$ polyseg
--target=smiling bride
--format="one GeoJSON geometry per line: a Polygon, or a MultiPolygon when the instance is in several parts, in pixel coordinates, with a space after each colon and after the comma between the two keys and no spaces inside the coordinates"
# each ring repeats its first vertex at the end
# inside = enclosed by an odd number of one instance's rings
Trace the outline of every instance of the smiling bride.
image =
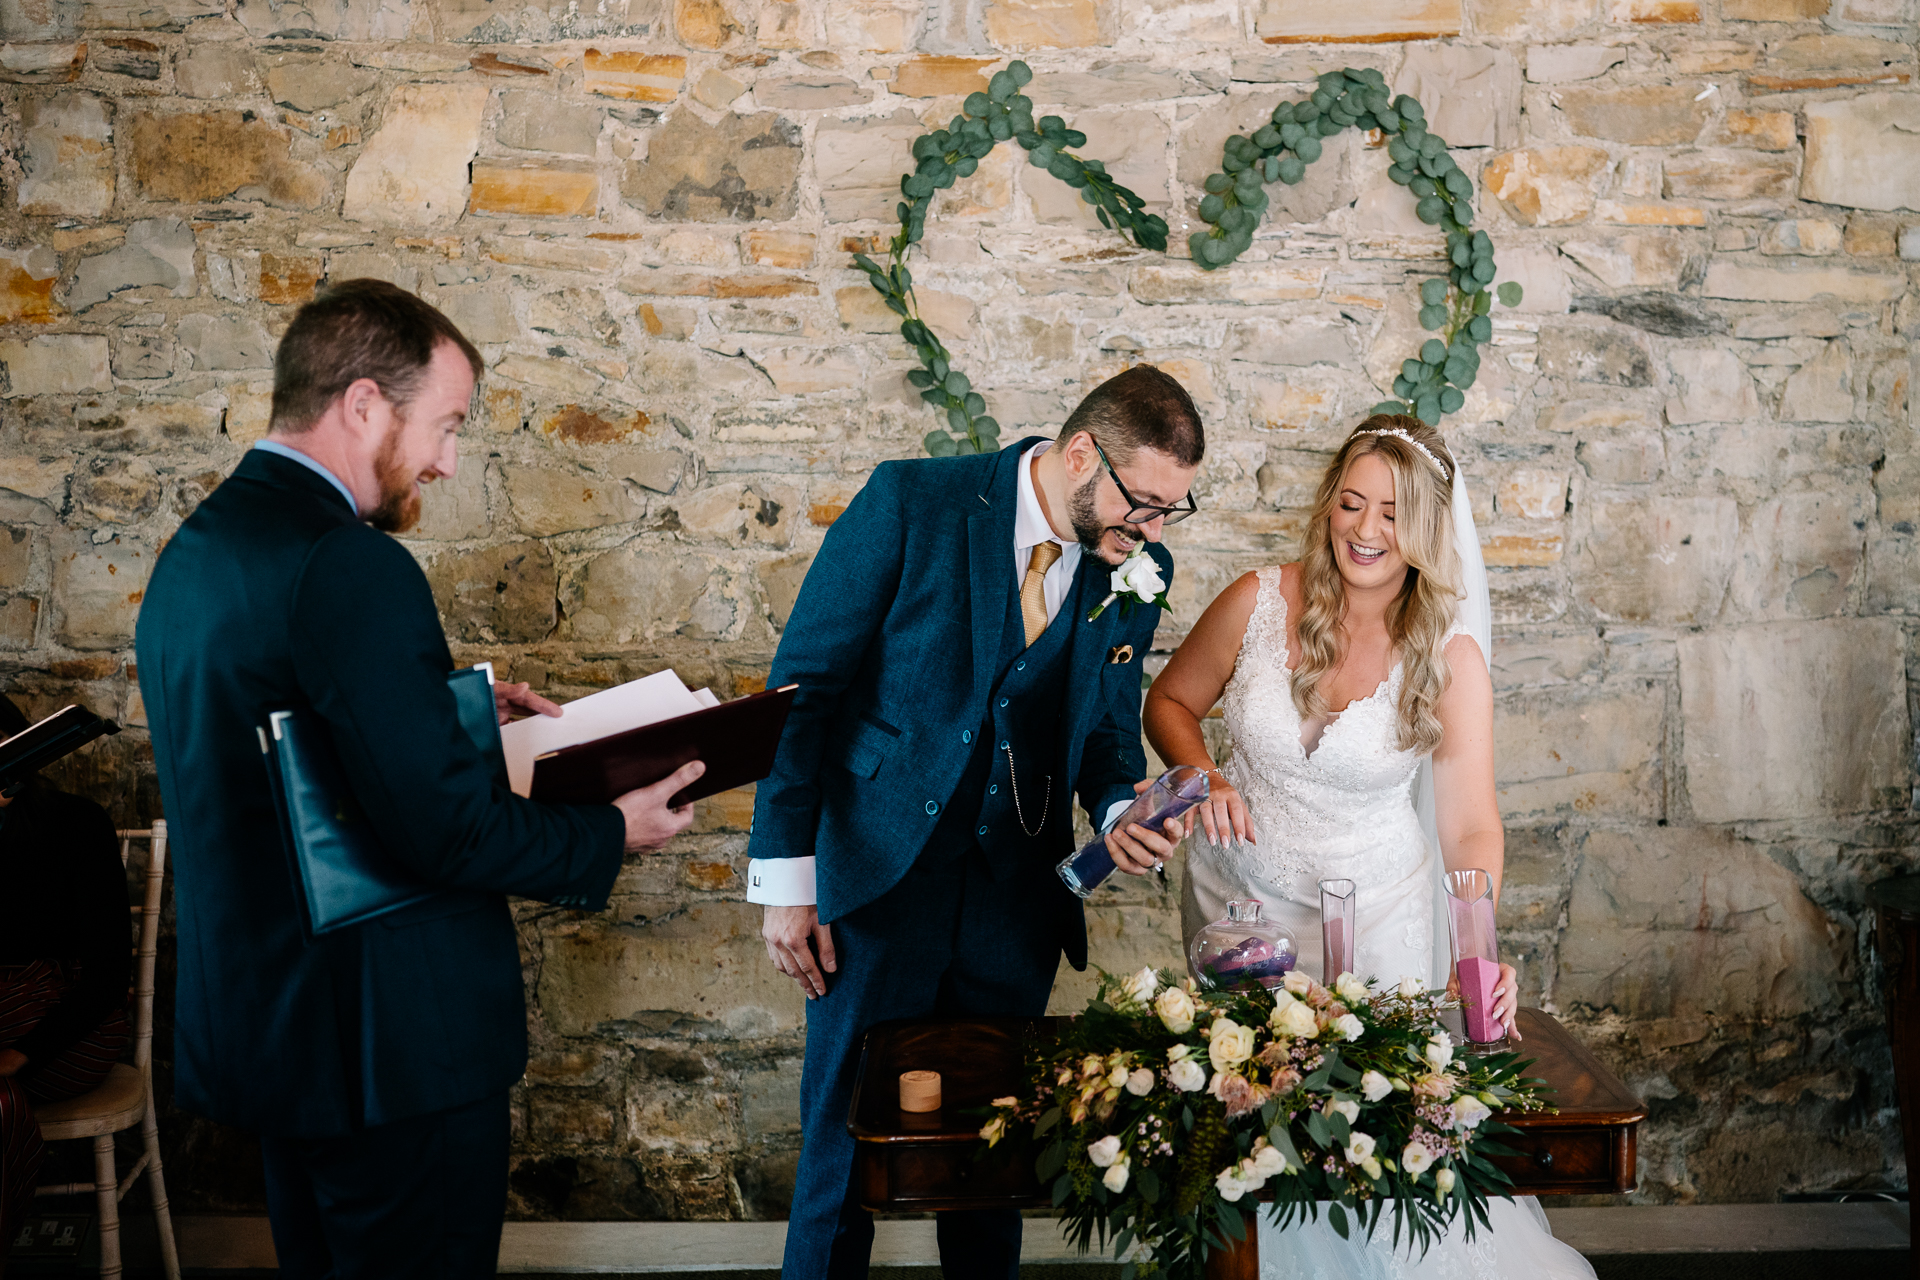
{"type": "MultiPolygon", "coordinates": [[[[1499,894],[1505,841],[1495,793],[1484,576],[1466,494],[1453,456],[1439,434],[1412,416],[1376,415],[1363,422],[1337,451],[1319,487],[1300,562],[1245,574],[1211,604],[1146,696],[1146,735],[1167,764],[1204,767],[1215,785],[1199,813],[1206,840],[1190,849],[1182,908],[1184,937],[1225,914],[1228,900],[1257,898],[1296,941],[1302,969],[1329,983],[1320,971],[1319,879],[1348,879],[1357,887],[1355,970],[1385,983],[1434,975],[1436,858],[1450,871],[1479,867],[1499,894]],[[1234,753],[1223,771],[1207,752],[1199,721],[1222,697],[1234,753]],[[1433,827],[1425,830],[1415,804],[1430,760],[1433,827]]],[[[1577,1252],[1554,1240],[1534,1199],[1490,1203],[1491,1231],[1468,1242],[1457,1229],[1421,1257],[1393,1247],[1385,1230],[1371,1241],[1338,1237],[1326,1220],[1277,1231],[1262,1217],[1260,1251],[1262,1280],[1398,1280],[1402,1277],[1583,1278],[1595,1274],[1577,1252]]],[[[1518,986],[1513,968],[1503,964],[1493,998],[1497,1015],[1512,1033],[1518,986]]]]}

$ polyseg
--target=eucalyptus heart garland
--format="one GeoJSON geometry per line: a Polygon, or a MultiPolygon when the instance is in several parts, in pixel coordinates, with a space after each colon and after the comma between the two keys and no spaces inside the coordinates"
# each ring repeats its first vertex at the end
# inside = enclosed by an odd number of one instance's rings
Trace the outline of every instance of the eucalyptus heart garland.
{"type": "MultiPolygon", "coordinates": [[[[1388,175],[1417,199],[1416,216],[1446,232],[1449,275],[1421,281],[1420,325],[1438,334],[1403,362],[1390,399],[1371,412],[1409,413],[1432,425],[1460,408],[1480,369],[1479,347],[1491,341],[1495,270],[1492,240],[1484,230],[1471,230],[1473,183],[1450,155],[1446,141],[1429,130],[1422,105],[1409,95],[1392,96],[1379,70],[1348,68],[1320,76],[1314,94],[1300,102],[1282,102],[1253,137],[1230,136],[1223,149],[1223,170],[1207,177],[1198,214],[1210,227],[1188,238],[1194,261],[1208,271],[1227,265],[1246,251],[1269,200],[1264,186],[1275,181],[1296,185],[1323,152],[1323,141],[1350,127],[1381,133],[1392,161],[1388,175]]],[[[1032,100],[1020,92],[1033,78],[1029,66],[1017,60],[992,76],[987,91],[971,93],[948,127],[921,136],[911,145],[916,171],[902,176],[898,221],[885,266],[863,253],[852,255],[889,308],[903,319],[899,330],[921,362],[907,376],[927,403],[945,414],[947,426],[928,432],[922,443],[932,457],[987,452],[999,448],[999,425],[940,339],[921,318],[906,257],[922,238],[933,195],[972,173],[997,144],[1012,138],[1027,151],[1029,161],[1079,191],[1100,222],[1144,249],[1166,251],[1169,224],[1144,210],[1144,199],[1112,180],[1102,161],[1072,154],[1087,138],[1055,115],[1034,120],[1032,100]]],[[[1521,302],[1521,285],[1510,281],[1498,286],[1499,301],[1510,308],[1521,302]]]]}

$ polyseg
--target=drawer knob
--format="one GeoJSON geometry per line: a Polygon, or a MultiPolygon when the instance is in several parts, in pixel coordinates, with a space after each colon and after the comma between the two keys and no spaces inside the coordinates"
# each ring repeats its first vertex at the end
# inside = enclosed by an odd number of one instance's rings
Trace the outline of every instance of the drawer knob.
{"type": "Polygon", "coordinates": [[[1533,1157],[1535,1163],[1542,1169],[1552,1169],[1554,1162],[1554,1156],[1551,1149],[1542,1147],[1536,1150],[1533,1157]]]}

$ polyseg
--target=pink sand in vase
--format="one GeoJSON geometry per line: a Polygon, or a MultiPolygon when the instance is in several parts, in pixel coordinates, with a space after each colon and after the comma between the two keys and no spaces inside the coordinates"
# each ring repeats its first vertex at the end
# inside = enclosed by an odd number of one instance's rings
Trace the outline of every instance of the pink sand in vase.
{"type": "Polygon", "coordinates": [[[1505,1033],[1505,1028],[1496,1015],[1493,993],[1499,979],[1499,965],[1494,961],[1475,956],[1464,956],[1457,962],[1465,1029],[1470,1040],[1485,1043],[1500,1039],[1505,1033]]]}

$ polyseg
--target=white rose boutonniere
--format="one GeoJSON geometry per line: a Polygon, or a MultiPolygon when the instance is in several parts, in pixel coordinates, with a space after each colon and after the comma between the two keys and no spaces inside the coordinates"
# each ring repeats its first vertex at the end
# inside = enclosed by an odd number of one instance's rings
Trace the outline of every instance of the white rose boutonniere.
{"type": "Polygon", "coordinates": [[[1147,552],[1147,544],[1143,542],[1118,566],[1113,569],[1110,579],[1110,593],[1086,616],[1089,622],[1097,619],[1104,610],[1117,599],[1121,601],[1123,617],[1135,602],[1167,608],[1166,585],[1160,574],[1158,564],[1147,552]]]}

